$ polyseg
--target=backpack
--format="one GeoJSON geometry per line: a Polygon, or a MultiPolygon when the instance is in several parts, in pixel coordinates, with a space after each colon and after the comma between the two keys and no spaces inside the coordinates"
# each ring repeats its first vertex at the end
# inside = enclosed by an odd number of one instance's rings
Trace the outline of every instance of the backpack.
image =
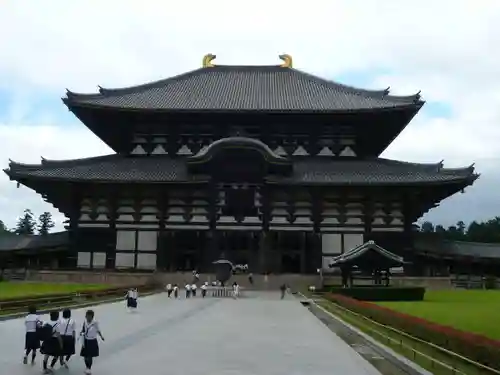
{"type": "Polygon", "coordinates": [[[37,329],[37,334],[39,338],[40,341],[46,341],[50,339],[53,335],[55,327],[56,326],[52,326],[50,323],[46,323],[37,329]]]}

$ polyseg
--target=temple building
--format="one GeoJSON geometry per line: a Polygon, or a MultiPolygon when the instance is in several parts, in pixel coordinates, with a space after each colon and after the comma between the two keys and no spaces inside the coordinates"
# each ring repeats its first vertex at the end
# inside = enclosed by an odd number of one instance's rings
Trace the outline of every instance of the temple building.
{"type": "Polygon", "coordinates": [[[202,68],[159,81],[121,89],[100,88],[97,94],[80,94],[68,91],[63,102],[77,118],[114,151],[111,155],[72,160],[42,160],[40,164],[11,163],[5,171],[11,179],[36,191],[68,218],[68,242],[71,255],[64,262],[82,269],[198,270],[208,272],[213,261],[223,256],[237,264],[247,264],[253,273],[314,273],[322,266],[326,271],[332,258],[370,240],[398,254],[413,248],[412,224],[441,201],[471,185],[478,176],[472,167],[445,169],[442,163],[422,164],[380,158],[381,154],[408,124],[424,104],[419,94],[393,97],[387,89],[378,91],[353,88],[294,69],[290,55],[281,55],[282,64],[270,66],[227,66],[214,64],[215,55],[206,55],[202,68]]]}

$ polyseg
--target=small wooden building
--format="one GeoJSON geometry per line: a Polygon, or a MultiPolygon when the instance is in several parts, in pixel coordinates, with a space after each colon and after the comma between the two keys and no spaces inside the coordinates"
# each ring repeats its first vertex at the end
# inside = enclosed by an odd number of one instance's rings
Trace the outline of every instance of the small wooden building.
{"type": "Polygon", "coordinates": [[[269,66],[226,66],[213,64],[214,55],[203,58],[203,67],[168,79],[121,89],[100,89],[96,94],[79,94],[68,91],[63,102],[88,128],[116,152],[111,155],[72,160],[42,160],[41,164],[27,165],[12,161],[5,171],[11,179],[34,190],[68,217],[69,246],[74,255],[74,268],[189,270],[208,271],[222,252],[234,263],[247,264],[253,273],[272,272],[314,273],[320,266],[327,270],[331,258],[371,239],[394,252],[412,248],[412,223],[445,198],[463,190],[477,179],[473,166],[447,170],[442,163],[420,164],[380,158],[381,154],[407,125],[424,104],[419,95],[392,96],[388,89],[376,91],[354,88],[293,69],[290,55],[280,56],[284,64],[269,66]]]}

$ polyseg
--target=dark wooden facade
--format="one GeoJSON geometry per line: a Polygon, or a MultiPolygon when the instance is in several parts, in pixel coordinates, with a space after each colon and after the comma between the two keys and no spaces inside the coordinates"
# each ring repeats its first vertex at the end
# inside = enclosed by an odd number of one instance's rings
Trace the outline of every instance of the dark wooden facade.
{"type": "Polygon", "coordinates": [[[326,270],[332,257],[370,240],[390,249],[411,249],[411,224],[443,199],[467,187],[477,178],[472,167],[450,170],[440,164],[416,164],[383,159],[378,157],[423,105],[419,95],[395,98],[386,91],[359,90],[305,74],[290,67],[207,67],[173,78],[133,88],[115,90],[101,89],[99,94],[86,95],[70,93],[63,101],[81,121],[116,151],[115,155],[66,161],[43,160],[40,165],[11,164],[6,172],[10,178],[33,189],[67,215],[71,248],[77,254],[75,268],[118,268],[209,271],[213,261],[224,255],[234,262],[248,264],[252,272],[278,272],[311,273],[322,267],[326,270]]]}

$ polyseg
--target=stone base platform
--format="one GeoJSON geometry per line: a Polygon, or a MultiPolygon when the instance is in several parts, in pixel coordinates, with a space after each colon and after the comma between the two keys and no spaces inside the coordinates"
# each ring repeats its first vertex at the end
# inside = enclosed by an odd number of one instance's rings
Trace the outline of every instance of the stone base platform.
{"type": "MultiPolygon", "coordinates": [[[[95,306],[96,317],[100,322],[106,341],[101,343],[101,356],[96,359],[93,373],[99,375],[166,374],[193,375],[220,374],[292,375],[379,374],[374,368],[337,336],[329,330],[290,294],[282,301],[278,292],[256,292],[261,294],[255,297],[237,300],[208,298],[170,299],[164,294],[141,298],[137,312],[127,312],[124,303],[95,306]]],[[[36,368],[22,364],[24,337],[23,320],[0,321],[0,366],[5,374],[20,375],[39,373],[41,368],[41,356],[37,358],[36,368]]],[[[84,373],[83,360],[76,355],[70,362],[70,370],[55,370],[61,373],[84,373]]],[[[75,310],[74,315],[79,328],[82,323],[84,310],[75,310]]]]}

